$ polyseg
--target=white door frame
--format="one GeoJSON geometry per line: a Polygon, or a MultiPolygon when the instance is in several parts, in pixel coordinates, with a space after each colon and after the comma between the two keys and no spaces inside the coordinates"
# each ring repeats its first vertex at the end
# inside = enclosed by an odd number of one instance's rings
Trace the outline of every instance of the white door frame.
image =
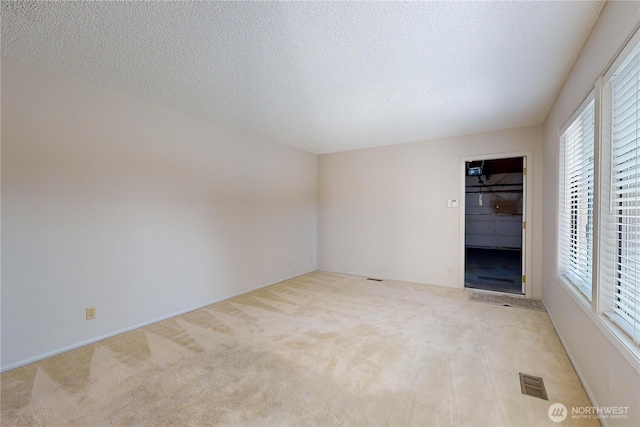
{"type": "Polygon", "coordinates": [[[515,152],[485,154],[460,157],[460,185],[459,208],[459,225],[460,235],[459,250],[459,279],[458,288],[465,289],[465,240],[466,236],[465,231],[466,195],[466,162],[477,160],[487,160],[513,158],[522,157],[526,168],[526,172],[523,178],[524,185],[523,190],[525,194],[523,202],[523,221],[526,221],[526,227],[523,231],[524,247],[523,246],[524,254],[523,261],[526,281],[524,297],[531,298],[533,294],[532,289],[532,259],[533,249],[532,245],[533,239],[533,227],[531,221],[533,214],[533,151],[519,151],[515,152]]]}

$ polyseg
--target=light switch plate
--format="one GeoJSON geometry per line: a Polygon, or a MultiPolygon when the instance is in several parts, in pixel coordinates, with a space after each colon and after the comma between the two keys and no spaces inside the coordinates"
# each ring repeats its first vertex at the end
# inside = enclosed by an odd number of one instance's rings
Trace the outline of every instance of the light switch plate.
{"type": "Polygon", "coordinates": [[[450,208],[458,208],[458,199],[447,199],[447,207],[450,208]]]}

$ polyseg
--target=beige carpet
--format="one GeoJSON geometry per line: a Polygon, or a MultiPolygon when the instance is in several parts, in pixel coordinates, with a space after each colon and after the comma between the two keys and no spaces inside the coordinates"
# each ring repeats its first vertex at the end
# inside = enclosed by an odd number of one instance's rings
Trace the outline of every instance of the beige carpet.
{"type": "MultiPolygon", "coordinates": [[[[590,405],[578,379],[553,330],[546,313],[471,302],[468,292],[392,281],[374,282],[358,277],[316,272],[1,374],[1,426],[19,425],[86,426],[130,425],[149,426],[183,425],[344,426],[479,426],[556,425],[546,415],[551,402],[562,402],[567,408],[590,405]],[[549,402],[520,394],[519,371],[544,378],[549,402]]],[[[598,421],[565,419],[564,425],[598,425],[598,421]]]]}

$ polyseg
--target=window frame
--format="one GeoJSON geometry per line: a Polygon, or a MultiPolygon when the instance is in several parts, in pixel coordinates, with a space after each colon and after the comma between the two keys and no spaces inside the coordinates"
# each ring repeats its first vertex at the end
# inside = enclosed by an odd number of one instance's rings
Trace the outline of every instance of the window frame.
{"type": "Polygon", "coordinates": [[[612,299],[611,286],[607,284],[607,274],[612,271],[602,259],[606,256],[604,247],[608,243],[605,228],[610,217],[611,179],[613,156],[611,151],[613,147],[612,88],[612,79],[633,57],[634,52],[640,49],[640,27],[632,35],[603,74],[598,78],[589,94],[562,127],[558,129],[557,201],[556,212],[556,277],[562,286],[583,310],[605,334],[619,351],[640,371],[640,338],[636,329],[636,337],[611,315],[612,299]],[[594,133],[594,198],[592,288],[591,301],[572,283],[561,274],[560,257],[561,234],[560,232],[562,209],[561,201],[563,188],[562,162],[562,138],[564,133],[592,100],[595,100],[594,133]]]}
{"type": "Polygon", "coordinates": [[[557,235],[556,248],[556,274],[560,281],[570,288],[586,305],[591,305],[594,298],[594,265],[596,261],[596,225],[595,208],[597,197],[597,175],[596,152],[598,133],[597,125],[598,119],[598,105],[595,88],[587,96],[565,124],[560,130],[559,144],[558,181],[558,208],[556,214],[556,231],[557,235]],[[563,271],[561,256],[563,248],[566,230],[563,230],[563,223],[562,218],[566,213],[567,209],[565,187],[565,170],[563,162],[565,158],[564,152],[565,148],[565,134],[581,117],[584,112],[594,103],[593,124],[593,155],[594,160],[592,181],[593,189],[592,198],[593,210],[590,221],[592,241],[591,252],[591,273],[589,286],[585,286],[584,281],[577,277],[570,271],[563,271]]]}
{"type": "MultiPolygon", "coordinates": [[[[614,129],[613,107],[614,97],[613,88],[614,80],[636,55],[640,55],[640,30],[638,30],[604,75],[598,82],[601,88],[602,98],[602,119],[603,126],[601,150],[606,162],[603,161],[601,186],[602,190],[602,196],[600,200],[600,206],[603,218],[599,231],[603,239],[614,243],[622,240],[613,236],[619,235],[621,231],[609,231],[606,226],[614,223],[610,220],[617,217],[613,203],[612,193],[613,185],[614,141],[613,133],[614,129]]],[[[615,299],[614,295],[615,287],[611,282],[610,273],[618,274],[619,269],[615,267],[615,262],[610,261],[609,263],[603,263],[599,278],[601,304],[598,308],[598,313],[605,316],[609,319],[635,344],[636,348],[640,348],[640,330],[635,328],[615,312],[613,308],[615,299]]],[[[636,284],[636,291],[640,298],[640,284],[636,284]]],[[[604,257],[611,254],[601,252],[598,257],[604,257]]],[[[636,106],[640,112],[640,101],[636,106]]],[[[640,310],[634,314],[640,317],[640,310]]]]}

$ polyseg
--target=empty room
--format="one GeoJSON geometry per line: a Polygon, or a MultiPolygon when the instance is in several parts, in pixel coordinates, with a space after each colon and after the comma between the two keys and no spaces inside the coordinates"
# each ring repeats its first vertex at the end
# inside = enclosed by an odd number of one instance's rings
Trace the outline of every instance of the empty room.
{"type": "Polygon", "coordinates": [[[640,425],[640,1],[449,1],[445,2],[1,1],[1,126],[0,425],[5,426],[206,426],[636,426],[640,425]]]}

